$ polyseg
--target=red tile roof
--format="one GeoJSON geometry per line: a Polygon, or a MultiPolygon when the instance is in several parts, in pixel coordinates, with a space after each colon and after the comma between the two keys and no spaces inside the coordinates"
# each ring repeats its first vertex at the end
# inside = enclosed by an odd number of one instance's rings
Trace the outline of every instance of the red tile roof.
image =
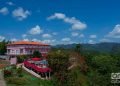
{"type": "Polygon", "coordinates": [[[7,45],[25,45],[23,44],[29,45],[27,44],[32,45],[43,45],[48,46],[48,44],[44,44],[40,42],[27,41],[16,41],[18,42],[14,42],[7,45]]]}

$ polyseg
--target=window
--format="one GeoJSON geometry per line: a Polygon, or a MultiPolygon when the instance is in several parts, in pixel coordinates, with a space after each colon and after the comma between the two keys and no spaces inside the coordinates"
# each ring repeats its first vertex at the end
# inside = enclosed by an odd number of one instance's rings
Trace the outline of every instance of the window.
{"type": "Polygon", "coordinates": [[[32,50],[30,50],[30,54],[32,54],[32,50]]]}
{"type": "Polygon", "coordinates": [[[8,49],[7,51],[8,55],[10,53],[10,49],[8,49]]]}
{"type": "Polygon", "coordinates": [[[23,53],[23,49],[20,49],[20,53],[22,54],[23,53]]]}

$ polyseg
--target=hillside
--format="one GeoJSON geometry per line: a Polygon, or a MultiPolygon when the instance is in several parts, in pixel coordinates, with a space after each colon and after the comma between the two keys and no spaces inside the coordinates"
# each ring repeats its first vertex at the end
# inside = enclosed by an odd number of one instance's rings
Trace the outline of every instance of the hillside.
{"type": "MultiPolygon", "coordinates": [[[[103,52],[109,52],[114,48],[120,48],[120,43],[99,43],[95,44],[81,44],[84,51],[85,50],[91,50],[103,52]]],[[[70,49],[75,48],[76,44],[69,44],[65,45],[59,45],[51,46],[54,48],[59,48],[70,49]]]]}

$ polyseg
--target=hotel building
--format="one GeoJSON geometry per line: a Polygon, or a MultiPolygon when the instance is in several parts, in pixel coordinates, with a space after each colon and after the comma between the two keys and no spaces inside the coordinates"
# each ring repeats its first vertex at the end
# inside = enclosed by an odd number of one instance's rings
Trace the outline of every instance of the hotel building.
{"type": "Polygon", "coordinates": [[[7,55],[11,56],[24,55],[32,55],[34,51],[38,51],[43,55],[41,56],[46,56],[50,49],[50,45],[41,43],[39,42],[25,41],[16,41],[18,42],[13,42],[9,44],[7,44],[7,55]]]}

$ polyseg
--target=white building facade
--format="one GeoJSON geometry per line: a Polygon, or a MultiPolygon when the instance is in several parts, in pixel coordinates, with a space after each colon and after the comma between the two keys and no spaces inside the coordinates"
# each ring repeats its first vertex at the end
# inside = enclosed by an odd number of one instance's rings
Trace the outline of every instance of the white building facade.
{"type": "Polygon", "coordinates": [[[11,56],[24,55],[32,55],[34,51],[39,51],[42,55],[43,56],[44,56],[49,52],[51,47],[49,46],[51,45],[40,43],[41,42],[37,42],[23,41],[17,41],[19,42],[14,42],[7,45],[7,55],[11,56]]]}

